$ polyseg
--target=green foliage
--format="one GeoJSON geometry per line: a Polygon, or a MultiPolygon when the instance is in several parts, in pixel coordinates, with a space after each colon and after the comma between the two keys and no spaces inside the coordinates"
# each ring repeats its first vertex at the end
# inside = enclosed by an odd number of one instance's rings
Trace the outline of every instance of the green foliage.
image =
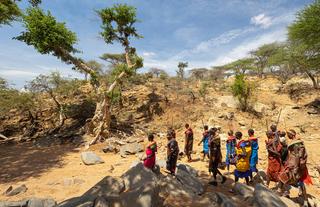
{"type": "Polygon", "coordinates": [[[251,103],[254,93],[254,85],[246,80],[244,74],[238,74],[237,76],[236,74],[235,80],[231,87],[231,90],[234,97],[237,98],[237,99],[239,103],[239,108],[243,111],[249,111],[247,110],[251,109],[251,103]]]}
{"type": "Polygon", "coordinates": [[[99,57],[101,58],[101,59],[106,61],[110,63],[112,67],[113,66],[114,66],[121,63],[126,63],[126,61],[125,54],[118,54],[106,53],[99,57]]]}
{"type": "Polygon", "coordinates": [[[234,70],[236,74],[244,74],[249,70],[254,70],[257,68],[254,65],[254,59],[252,58],[243,58],[230,63],[224,66],[223,67],[227,69],[234,70]]]}
{"type": "Polygon", "coordinates": [[[288,31],[289,40],[301,43],[302,44],[306,45],[308,50],[315,50],[319,52],[320,52],[320,0],[316,0],[311,4],[307,6],[297,14],[296,21],[295,19],[294,23],[289,26],[288,31]]]}
{"type": "Polygon", "coordinates": [[[3,115],[9,112],[10,110],[15,109],[20,111],[33,110],[35,106],[35,105],[32,93],[23,92],[19,92],[19,91],[8,87],[6,80],[2,78],[0,78],[0,98],[1,96],[0,103],[0,115],[3,115]]]}
{"type": "Polygon", "coordinates": [[[104,39],[106,43],[111,44],[115,41],[119,42],[121,44],[125,47],[129,47],[129,43],[128,39],[131,37],[140,38],[142,37],[138,34],[134,25],[138,20],[136,17],[136,8],[133,7],[126,4],[118,4],[110,8],[106,8],[98,11],[97,12],[100,17],[102,21],[102,27],[103,31],[100,34],[104,39]]]}
{"type": "Polygon", "coordinates": [[[39,8],[28,8],[25,15],[23,15],[23,22],[25,31],[20,34],[16,39],[34,47],[39,53],[44,54],[52,54],[67,63],[71,63],[69,58],[65,53],[74,53],[78,51],[73,47],[77,40],[76,34],[71,31],[67,29],[65,23],[57,22],[54,16],[52,16],[50,12],[45,13],[39,8]]]}
{"type": "Polygon", "coordinates": [[[178,65],[178,70],[176,71],[178,78],[183,79],[184,79],[185,75],[185,68],[189,67],[188,66],[188,62],[179,62],[178,65]]]}
{"type": "Polygon", "coordinates": [[[21,16],[21,12],[18,6],[14,0],[0,0],[0,27],[2,24],[6,25],[10,25],[11,22],[16,20],[21,16]]]}
{"type": "Polygon", "coordinates": [[[40,0],[28,0],[31,5],[31,6],[36,7],[40,4],[41,4],[42,1],[40,0]]]}
{"type": "Polygon", "coordinates": [[[161,72],[159,76],[160,79],[162,80],[166,80],[170,77],[169,76],[165,71],[161,71],[161,72]]]}
{"type": "Polygon", "coordinates": [[[202,98],[205,99],[205,97],[208,91],[207,88],[208,90],[209,83],[207,82],[201,82],[201,85],[199,89],[199,93],[202,98]]]}
{"type": "Polygon", "coordinates": [[[253,51],[251,51],[251,54],[254,59],[254,62],[256,66],[257,71],[259,72],[260,76],[263,74],[265,68],[267,67],[268,63],[268,59],[274,54],[278,47],[278,44],[276,43],[272,43],[270,44],[266,44],[261,46],[257,49],[253,51]]]}

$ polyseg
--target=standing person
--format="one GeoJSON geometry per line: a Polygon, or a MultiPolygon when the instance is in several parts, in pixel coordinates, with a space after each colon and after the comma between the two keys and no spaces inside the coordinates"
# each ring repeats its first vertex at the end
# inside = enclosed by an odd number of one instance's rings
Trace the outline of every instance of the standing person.
{"type": "Polygon", "coordinates": [[[210,134],[209,136],[208,126],[206,125],[205,124],[204,129],[203,136],[201,141],[198,144],[199,147],[202,142],[203,144],[203,156],[202,161],[204,161],[206,156],[209,160],[210,159],[209,154],[209,142],[210,134]]]}
{"type": "Polygon", "coordinates": [[[226,177],[222,175],[223,174],[219,171],[218,167],[222,160],[221,146],[220,141],[220,137],[217,132],[217,128],[211,128],[209,132],[210,136],[209,145],[210,150],[209,169],[209,173],[212,173],[213,175],[214,180],[211,182],[209,183],[215,186],[217,186],[216,177],[218,173],[222,178],[221,184],[222,184],[226,181],[226,177]]]}
{"type": "Polygon", "coordinates": [[[238,182],[240,178],[245,178],[246,183],[249,184],[249,177],[251,173],[250,167],[250,163],[251,149],[250,142],[242,139],[242,133],[240,132],[236,132],[235,135],[237,140],[236,151],[236,160],[237,160],[236,164],[236,168],[234,172],[235,180],[235,182],[238,182]]]}
{"type": "Polygon", "coordinates": [[[228,174],[230,174],[230,165],[236,163],[235,159],[236,155],[235,150],[236,143],[236,139],[234,135],[233,134],[233,130],[229,130],[228,133],[228,138],[226,142],[226,163],[228,174]]]}
{"type": "Polygon", "coordinates": [[[179,153],[179,150],[178,143],[175,138],[175,132],[173,129],[169,129],[167,133],[167,137],[168,141],[167,146],[167,165],[166,167],[170,174],[175,175],[176,165],[179,153]]]}
{"type": "Polygon", "coordinates": [[[282,165],[281,156],[282,146],[279,142],[275,142],[273,134],[274,133],[270,130],[266,132],[267,139],[266,142],[266,147],[268,154],[268,158],[267,177],[267,184],[266,182],[267,187],[269,187],[270,181],[276,182],[280,181],[278,179],[279,174],[281,170],[282,165]]]}
{"type": "Polygon", "coordinates": [[[146,151],[146,158],[144,158],[144,166],[150,169],[153,169],[155,165],[156,161],[157,144],[154,140],[154,135],[149,133],[148,138],[149,143],[147,144],[146,151]]]}
{"type": "Polygon", "coordinates": [[[186,156],[187,154],[188,162],[190,162],[192,161],[191,155],[193,148],[193,132],[190,126],[188,125],[190,124],[185,124],[186,131],[185,132],[185,149],[184,149],[186,156]]]}
{"type": "Polygon", "coordinates": [[[287,159],[282,170],[279,175],[281,191],[283,193],[285,184],[290,185],[298,186],[300,191],[299,195],[303,197],[304,201],[304,206],[308,206],[307,195],[306,191],[305,184],[312,184],[311,178],[308,172],[307,166],[306,165],[308,156],[306,150],[304,143],[301,139],[296,137],[296,132],[292,129],[286,133],[289,139],[288,148],[288,154],[287,159]]]}
{"type": "Polygon", "coordinates": [[[253,177],[252,173],[254,172],[257,173],[258,171],[256,166],[258,162],[258,152],[259,148],[258,141],[257,137],[254,136],[254,131],[253,129],[249,129],[248,132],[248,137],[249,135],[248,141],[250,142],[251,148],[250,165],[251,174],[250,175],[250,182],[253,182],[253,177]]]}
{"type": "Polygon", "coordinates": [[[282,146],[281,153],[280,151],[282,165],[284,165],[284,164],[286,161],[288,153],[288,146],[286,140],[286,132],[281,132],[280,135],[280,139],[279,139],[282,146]]]}

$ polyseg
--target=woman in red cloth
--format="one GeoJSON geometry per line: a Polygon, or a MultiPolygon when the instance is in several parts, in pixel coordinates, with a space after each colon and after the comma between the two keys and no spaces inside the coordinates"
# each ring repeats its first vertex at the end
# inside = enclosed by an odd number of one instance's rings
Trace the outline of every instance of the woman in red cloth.
{"type": "Polygon", "coordinates": [[[146,158],[144,160],[144,165],[146,168],[153,169],[155,165],[156,160],[157,144],[154,140],[154,136],[153,134],[149,134],[148,136],[148,140],[149,142],[146,148],[146,158]]]}
{"type": "Polygon", "coordinates": [[[282,146],[279,141],[276,140],[272,131],[267,131],[266,135],[267,135],[268,140],[266,142],[266,146],[268,154],[268,159],[267,178],[267,185],[269,188],[270,181],[277,182],[279,181],[278,178],[282,166],[281,161],[281,156],[282,146]]]}
{"type": "Polygon", "coordinates": [[[304,143],[301,139],[296,137],[296,132],[291,129],[287,133],[289,139],[287,160],[286,161],[283,168],[279,174],[280,187],[283,193],[283,185],[289,185],[296,186],[300,189],[299,195],[303,197],[304,201],[304,206],[308,206],[306,189],[305,184],[313,184],[307,168],[307,157],[308,157],[304,143]]]}

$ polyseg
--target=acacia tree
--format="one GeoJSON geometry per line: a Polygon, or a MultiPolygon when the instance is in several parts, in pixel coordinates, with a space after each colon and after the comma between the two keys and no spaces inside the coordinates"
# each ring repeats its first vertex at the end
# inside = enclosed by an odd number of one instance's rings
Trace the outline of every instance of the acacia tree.
{"type": "Polygon", "coordinates": [[[314,88],[319,89],[319,81],[317,76],[320,72],[320,9],[320,0],[315,0],[313,3],[306,7],[298,13],[295,21],[289,26],[288,31],[288,36],[291,43],[293,49],[296,62],[298,63],[302,71],[306,73],[313,83],[314,88]]]}
{"type": "Polygon", "coordinates": [[[120,5],[120,4],[111,8],[107,8],[98,12],[98,13],[101,18],[103,23],[102,27],[104,32],[100,33],[107,43],[112,43],[115,41],[119,41],[125,48],[126,64],[120,64],[115,67],[117,75],[112,83],[106,91],[106,85],[98,83],[96,71],[91,68],[82,60],[73,55],[79,51],[73,46],[76,44],[77,40],[76,34],[66,28],[65,23],[57,22],[55,18],[49,12],[45,13],[39,8],[29,8],[23,16],[23,25],[25,29],[16,39],[24,42],[29,45],[33,46],[40,54],[50,54],[55,56],[59,59],[67,64],[74,64],[74,69],[88,73],[96,86],[99,86],[98,91],[100,98],[99,102],[97,103],[96,110],[91,122],[93,129],[94,138],[90,144],[94,143],[103,135],[107,136],[109,131],[110,123],[110,99],[108,95],[112,92],[120,80],[120,79],[136,70],[137,68],[142,67],[142,59],[135,55],[135,49],[130,47],[129,38],[132,37],[140,37],[133,26],[133,24],[137,21],[135,8],[125,5],[120,5]]]}
{"type": "Polygon", "coordinates": [[[179,62],[178,65],[178,70],[176,71],[178,78],[183,79],[184,79],[185,73],[185,68],[189,67],[188,66],[188,62],[179,62]]]}
{"type": "Polygon", "coordinates": [[[236,74],[244,74],[249,70],[255,70],[254,61],[254,59],[252,58],[244,58],[237,60],[226,65],[222,66],[223,67],[227,69],[233,70],[236,74]]]}
{"type": "Polygon", "coordinates": [[[152,67],[154,68],[150,68],[149,72],[152,74],[156,76],[157,79],[160,75],[160,74],[164,72],[164,70],[158,68],[152,67]]]}
{"type": "Polygon", "coordinates": [[[200,80],[204,79],[208,72],[208,69],[204,68],[195,68],[193,69],[192,69],[188,72],[192,75],[190,76],[196,78],[194,79],[200,80]]]}
{"type": "Polygon", "coordinates": [[[250,52],[254,60],[255,66],[256,64],[256,69],[260,77],[262,77],[264,72],[264,70],[267,66],[269,57],[273,55],[275,52],[277,48],[277,44],[276,43],[272,43],[270,44],[266,44],[261,46],[257,49],[250,52]]]}
{"type": "Polygon", "coordinates": [[[92,120],[93,125],[96,126],[94,131],[95,137],[89,144],[94,144],[103,135],[107,136],[109,132],[110,123],[111,119],[110,114],[110,100],[109,96],[124,76],[128,75],[132,75],[139,68],[143,66],[143,59],[137,56],[135,48],[130,46],[130,38],[142,38],[142,36],[138,34],[134,25],[138,20],[136,17],[136,8],[129,6],[125,4],[118,4],[110,8],[107,8],[100,10],[97,12],[102,21],[102,32],[100,33],[106,43],[109,44],[116,42],[120,43],[124,47],[125,53],[125,57],[126,63],[120,63],[116,65],[113,72],[114,76],[113,83],[108,87],[107,91],[102,91],[103,97],[102,102],[96,106],[96,112],[92,120]]]}
{"type": "MultiPolygon", "coordinates": [[[[102,75],[103,71],[102,72],[103,64],[100,63],[94,60],[89,60],[91,61],[87,61],[86,64],[89,67],[93,70],[94,70],[97,76],[98,76],[102,75]]],[[[84,71],[80,70],[79,72],[84,74],[86,82],[88,79],[88,73],[84,71]]]]}

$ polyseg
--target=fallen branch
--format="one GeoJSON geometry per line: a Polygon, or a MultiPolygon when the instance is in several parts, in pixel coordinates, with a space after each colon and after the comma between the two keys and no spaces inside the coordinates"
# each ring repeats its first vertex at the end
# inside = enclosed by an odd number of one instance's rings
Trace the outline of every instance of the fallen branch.
{"type": "Polygon", "coordinates": [[[6,140],[9,138],[0,133],[0,138],[6,140]]]}

